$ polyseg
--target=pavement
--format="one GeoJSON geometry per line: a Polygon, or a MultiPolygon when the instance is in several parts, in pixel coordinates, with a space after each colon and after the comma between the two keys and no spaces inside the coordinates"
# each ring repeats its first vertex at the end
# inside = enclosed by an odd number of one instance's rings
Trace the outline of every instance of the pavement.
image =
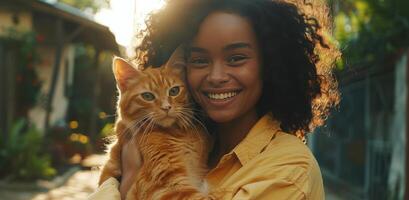
{"type": "Polygon", "coordinates": [[[105,156],[99,155],[92,155],[83,161],[82,164],[85,168],[76,172],[71,176],[68,179],[63,185],[47,191],[43,191],[22,189],[14,188],[16,189],[5,189],[0,188],[0,200],[86,200],[87,196],[93,192],[97,188],[97,184],[99,177],[100,171],[95,167],[102,165],[105,160],[105,156]]]}

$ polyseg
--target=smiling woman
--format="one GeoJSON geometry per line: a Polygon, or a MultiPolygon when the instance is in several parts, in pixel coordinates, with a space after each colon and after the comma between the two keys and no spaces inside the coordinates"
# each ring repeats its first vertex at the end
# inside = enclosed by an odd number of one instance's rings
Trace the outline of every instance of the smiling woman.
{"type": "Polygon", "coordinates": [[[145,66],[158,66],[167,61],[174,49],[181,45],[187,62],[186,77],[190,91],[201,112],[207,116],[206,127],[213,135],[214,145],[207,164],[211,170],[206,177],[211,189],[228,191],[222,199],[323,199],[324,195],[321,176],[318,164],[309,150],[297,137],[303,139],[305,135],[324,123],[331,108],[339,102],[337,83],[332,74],[333,63],[339,54],[337,48],[326,38],[326,31],[330,32],[327,7],[313,0],[311,4],[304,1],[284,0],[181,0],[173,2],[149,18],[147,32],[142,43],[136,50],[140,52],[138,59],[143,60],[145,66]],[[319,15],[313,14],[310,10],[320,11],[319,15]]]}
{"type": "MultiPolygon", "coordinates": [[[[204,179],[211,194],[217,194],[218,200],[255,199],[259,200],[268,199],[312,199],[320,200],[325,198],[322,177],[318,164],[308,147],[300,140],[306,134],[322,124],[329,114],[330,109],[339,101],[337,85],[332,73],[333,65],[339,50],[325,39],[326,22],[328,13],[325,5],[315,5],[316,1],[311,4],[294,0],[173,0],[162,9],[150,15],[147,21],[147,27],[142,34],[142,42],[136,49],[137,59],[148,70],[170,62],[180,54],[186,64],[184,74],[188,91],[193,97],[195,105],[194,109],[211,135],[212,147],[206,159],[208,170],[204,179]],[[322,15],[311,17],[304,10],[322,10],[322,15]]],[[[123,174],[120,188],[125,188],[127,184],[126,179],[139,174],[131,145],[124,147],[121,155],[123,174]]],[[[106,184],[119,184],[116,179],[106,184]]],[[[163,199],[180,200],[177,196],[163,199]]],[[[107,186],[117,193],[117,188],[107,186]]],[[[148,193],[153,190],[140,191],[148,193]]],[[[150,159],[146,156],[144,162],[150,159]]]]}

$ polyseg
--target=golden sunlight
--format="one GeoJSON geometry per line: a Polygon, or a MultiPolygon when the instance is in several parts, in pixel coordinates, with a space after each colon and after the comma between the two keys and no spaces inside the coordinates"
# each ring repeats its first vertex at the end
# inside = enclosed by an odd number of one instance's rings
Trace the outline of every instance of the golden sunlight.
{"type": "Polygon", "coordinates": [[[108,26],[115,36],[117,41],[119,44],[129,48],[133,45],[135,33],[142,28],[144,28],[144,20],[150,12],[160,8],[165,4],[165,0],[110,0],[110,8],[105,9],[101,9],[95,16],[95,18],[98,22],[108,26]]]}
{"type": "Polygon", "coordinates": [[[160,8],[165,4],[164,0],[136,0],[136,9],[137,17],[136,15],[137,20],[137,24],[143,24],[145,19],[149,13],[160,8]]]}

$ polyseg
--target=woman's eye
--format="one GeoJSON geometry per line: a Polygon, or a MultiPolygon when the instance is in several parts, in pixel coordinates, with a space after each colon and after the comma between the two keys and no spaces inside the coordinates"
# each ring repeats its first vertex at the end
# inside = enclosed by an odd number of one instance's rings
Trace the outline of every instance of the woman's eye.
{"type": "Polygon", "coordinates": [[[240,64],[249,57],[242,55],[234,55],[229,57],[228,56],[227,61],[230,64],[236,65],[234,64],[240,64]]]}
{"type": "Polygon", "coordinates": [[[169,96],[177,96],[178,95],[180,91],[180,87],[178,86],[174,86],[176,87],[172,87],[169,91],[169,96]]]}
{"type": "Polygon", "coordinates": [[[203,58],[199,57],[197,58],[193,58],[189,59],[189,63],[190,65],[196,67],[194,66],[198,67],[205,66],[209,64],[209,60],[207,58],[203,58]]]}
{"type": "Polygon", "coordinates": [[[154,94],[153,94],[149,92],[145,92],[141,94],[142,98],[147,101],[153,101],[155,98],[154,94]]]}

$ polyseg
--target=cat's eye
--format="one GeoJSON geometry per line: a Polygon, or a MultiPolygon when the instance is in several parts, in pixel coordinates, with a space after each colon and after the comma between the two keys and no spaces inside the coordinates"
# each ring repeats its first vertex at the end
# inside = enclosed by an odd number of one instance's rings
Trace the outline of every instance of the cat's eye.
{"type": "Polygon", "coordinates": [[[153,94],[149,92],[145,92],[141,94],[142,98],[147,101],[153,101],[155,98],[154,94],[153,94]]]}
{"type": "Polygon", "coordinates": [[[169,96],[177,96],[178,95],[180,91],[180,87],[178,86],[174,86],[176,87],[172,87],[169,91],[169,96]]]}

